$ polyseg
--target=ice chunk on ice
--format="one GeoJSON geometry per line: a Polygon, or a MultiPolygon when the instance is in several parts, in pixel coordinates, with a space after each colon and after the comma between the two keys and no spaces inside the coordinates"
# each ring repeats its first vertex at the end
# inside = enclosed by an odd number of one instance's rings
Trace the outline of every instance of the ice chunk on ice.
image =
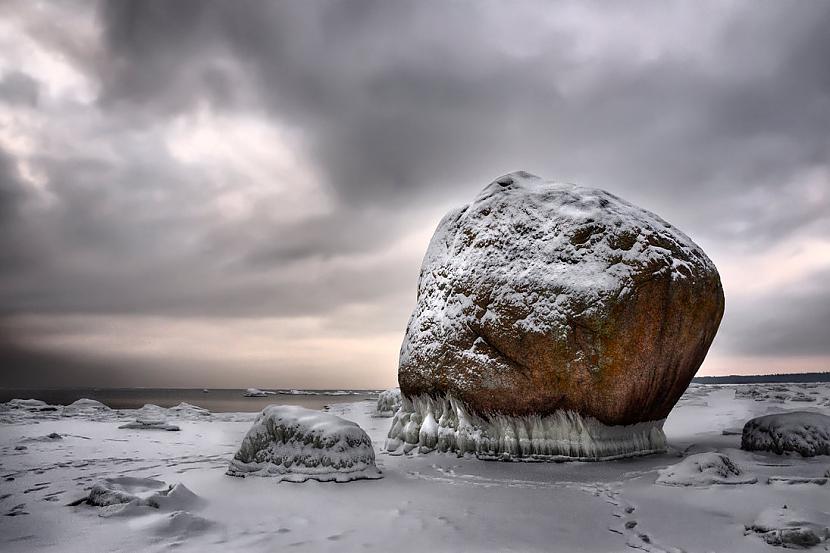
{"type": "Polygon", "coordinates": [[[688,456],[679,463],[660,470],[656,483],[665,485],[678,486],[707,486],[715,484],[752,484],[757,482],[757,478],[744,472],[743,468],[736,463],[726,454],[714,452],[706,452],[688,456]]]}
{"type": "Polygon", "coordinates": [[[269,395],[274,395],[277,393],[270,391],[266,391],[255,388],[247,388],[243,394],[244,397],[265,397],[269,395]]]}
{"type": "Polygon", "coordinates": [[[234,476],[252,475],[274,477],[280,481],[302,482],[310,479],[341,482],[359,479],[381,478],[381,474],[375,465],[375,459],[371,439],[357,424],[328,413],[306,409],[298,406],[270,405],[259,414],[229,466],[227,474],[234,476]]]}
{"type": "Polygon", "coordinates": [[[173,431],[180,431],[180,427],[172,424],[170,424],[163,420],[155,420],[137,419],[135,422],[127,423],[117,427],[120,429],[154,430],[173,431]]]}
{"type": "Polygon", "coordinates": [[[787,452],[796,452],[805,457],[810,457],[818,455],[830,455],[830,416],[812,412],[800,411],[771,414],[755,418],[748,421],[743,428],[741,448],[750,451],[769,451],[779,454],[787,452]]]}
{"type": "Polygon", "coordinates": [[[168,485],[162,481],[150,478],[128,477],[105,478],[95,483],[87,496],[74,504],[84,503],[102,508],[99,514],[104,517],[123,515],[147,511],[139,508],[151,508],[166,511],[177,511],[196,508],[202,504],[203,500],[182,484],[168,485]]]}

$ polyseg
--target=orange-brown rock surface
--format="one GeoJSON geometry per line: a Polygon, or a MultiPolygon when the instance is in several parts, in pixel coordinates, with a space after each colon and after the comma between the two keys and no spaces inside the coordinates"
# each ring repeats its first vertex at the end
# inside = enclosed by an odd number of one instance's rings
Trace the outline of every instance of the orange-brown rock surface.
{"type": "Polygon", "coordinates": [[[452,398],[475,416],[542,417],[570,411],[609,426],[663,420],[687,387],[704,358],[718,328],[725,304],[719,275],[713,263],[691,239],[659,217],[602,190],[545,181],[521,171],[504,176],[486,187],[470,205],[454,210],[442,220],[432,240],[421,269],[416,307],[410,320],[400,353],[399,384],[404,398],[452,398]]]}

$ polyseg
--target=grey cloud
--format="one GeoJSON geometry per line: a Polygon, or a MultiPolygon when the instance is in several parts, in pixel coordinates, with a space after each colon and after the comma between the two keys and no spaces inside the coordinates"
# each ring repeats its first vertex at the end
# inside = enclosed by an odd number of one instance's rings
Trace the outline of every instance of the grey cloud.
{"type": "Polygon", "coordinates": [[[40,90],[40,84],[29,75],[21,71],[10,71],[0,77],[0,101],[4,101],[12,104],[20,104],[32,107],[37,106],[40,90]]]}
{"type": "MultiPolygon", "coordinates": [[[[685,41],[665,37],[654,4],[639,4],[644,22],[626,33],[663,47],[647,57],[599,43],[592,27],[614,13],[605,3],[579,3],[586,20],[551,17],[575,6],[528,2],[510,6],[473,2],[253,2],[121,0],[100,3],[96,17],[102,36],[89,36],[53,21],[94,9],[84,2],[51,6],[61,18],[20,5],[15,13],[35,42],[63,55],[101,91],[94,106],[52,99],[22,73],[7,73],[0,82],[0,96],[20,107],[36,106],[59,126],[70,126],[75,149],[0,156],[0,260],[0,313],[89,313],[232,317],[329,315],[355,305],[365,305],[372,330],[403,328],[402,306],[412,300],[419,259],[387,253],[405,233],[437,223],[423,218],[423,210],[465,201],[495,176],[521,168],[548,177],[603,187],[660,214],[695,238],[728,252],[763,251],[797,235],[824,237],[830,232],[830,68],[825,59],[830,47],[830,6],[823,3],[753,2],[701,5],[676,31],[685,41]],[[300,153],[323,179],[332,202],[329,211],[285,221],[272,215],[273,201],[264,201],[243,218],[225,220],[212,205],[222,188],[208,169],[174,160],[160,135],[166,122],[199,106],[230,117],[242,114],[297,131],[300,153]],[[40,206],[17,170],[22,160],[46,174],[52,205],[40,206]],[[105,144],[110,154],[94,154],[105,144]]],[[[823,352],[819,293],[790,299],[811,315],[800,319],[790,310],[786,327],[758,327],[748,307],[728,305],[722,340],[725,349],[774,355],[783,350],[823,352]],[[776,334],[781,341],[751,339],[776,334]]],[[[330,317],[326,324],[350,333],[349,324],[330,317]]]]}

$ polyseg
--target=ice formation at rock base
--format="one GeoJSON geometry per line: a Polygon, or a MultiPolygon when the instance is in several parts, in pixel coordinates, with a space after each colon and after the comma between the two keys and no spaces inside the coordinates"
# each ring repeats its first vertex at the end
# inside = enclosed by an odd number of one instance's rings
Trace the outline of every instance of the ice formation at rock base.
{"type": "Polygon", "coordinates": [[[274,477],[277,481],[302,482],[309,480],[344,482],[361,479],[374,479],[383,477],[375,465],[374,452],[371,439],[359,425],[331,414],[288,405],[270,405],[261,412],[244,438],[239,450],[230,463],[227,474],[233,476],[259,476],[274,477]]]}
{"type": "Polygon", "coordinates": [[[662,428],[664,420],[644,422],[626,426],[610,426],[571,411],[561,411],[545,416],[508,416],[496,414],[486,417],[475,414],[462,402],[450,395],[435,398],[428,395],[420,395],[412,398],[402,397],[402,405],[394,416],[385,446],[386,453],[405,454],[416,450],[421,453],[433,451],[473,454],[480,459],[510,461],[600,461],[665,452],[666,440],[662,428]]]}

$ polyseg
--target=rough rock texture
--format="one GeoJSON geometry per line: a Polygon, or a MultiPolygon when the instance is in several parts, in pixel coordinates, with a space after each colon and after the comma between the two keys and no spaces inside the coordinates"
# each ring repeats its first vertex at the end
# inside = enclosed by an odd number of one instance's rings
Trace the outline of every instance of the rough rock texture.
{"type": "Polygon", "coordinates": [[[743,427],[741,448],[745,450],[754,450],[769,451],[779,454],[790,452],[796,452],[805,457],[810,457],[818,455],[830,455],[830,416],[817,413],[801,411],[772,414],[751,419],[743,427]]]}
{"type": "Polygon", "coordinates": [[[359,425],[331,414],[295,406],[281,405],[270,405],[261,412],[246,435],[238,451],[230,463],[227,474],[233,476],[245,476],[250,475],[274,477],[279,481],[303,482],[309,480],[345,482],[351,480],[380,478],[382,473],[376,468],[372,441],[359,425]]]}
{"type": "Polygon", "coordinates": [[[470,205],[452,211],[440,222],[425,257],[420,274],[417,305],[409,323],[400,354],[399,383],[404,397],[453,397],[478,415],[545,416],[567,410],[607,425],[627,425],[664,419],[682,394],[705,357],[723,314],[724,300],[718,271],[702,250],[685,235],[655,215],[601,190],[545,181],[523,172],[505,175],[486,187],[470,205]]]}

